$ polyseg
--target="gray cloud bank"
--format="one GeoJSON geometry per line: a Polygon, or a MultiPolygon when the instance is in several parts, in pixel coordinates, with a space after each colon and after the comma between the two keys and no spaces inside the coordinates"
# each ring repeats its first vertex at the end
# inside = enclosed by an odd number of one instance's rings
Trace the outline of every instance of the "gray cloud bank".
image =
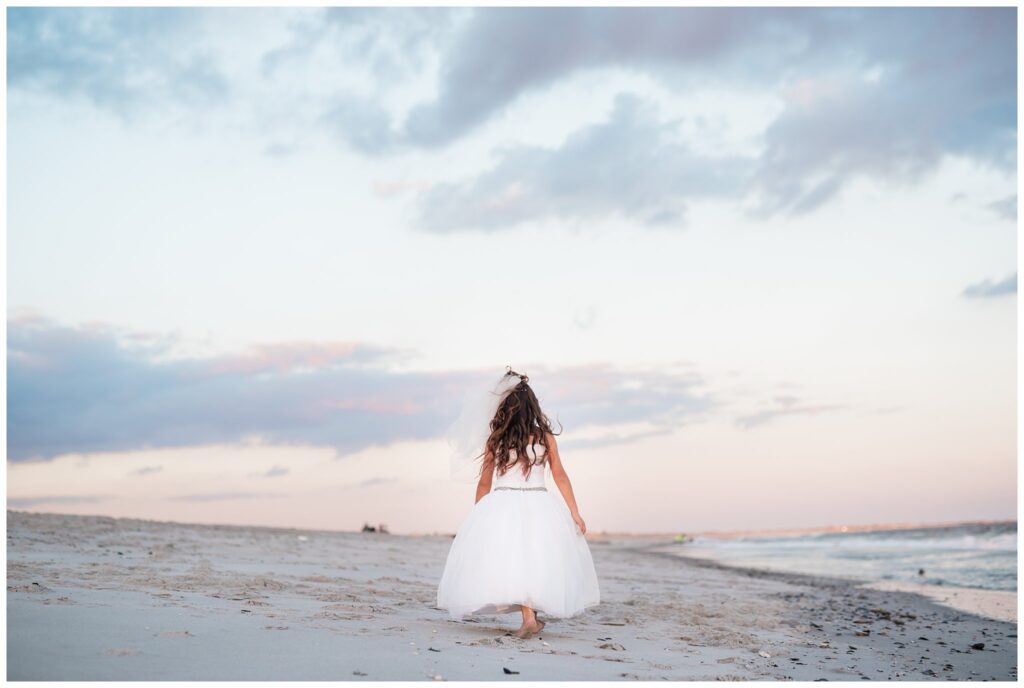
{"type": "Polygon", "coordinates": [[[614,210],[648,225],[682,225],[685,202],[713,195],[747,203],[746,216],[756,219],[780,214],[799,215],[818,209],[858,177],[913,185],[935,169],[945,154],[964,155],[1011,173],[1016,166],[1016,36],[1012,12],[963,9],[768,9],[702,8],[641,10],[604,8],[555,15],[542,11],[517,14],[521,21],[499,28],[495,14],[481,13],[472,49],[454,50],[459,62],[446,75],[439,100],[426,109],[414,109],[409,120],[415,134],[418,120],[429,120],[427,142],[450,140],[470,130],[476,120],[509,104],[517,94],[546,85],[558,75],[598,64],[641,67],[684,89],[699,82],[782,88],[789,96],[782,111],[761,136],[761,151],[746,158],[689,156],[684,146],[669,143],[674,129],[650,118],[650,104],[620,97],[607,124],[579,131],[562,148],[550,152],[516,145],[499,150],[497,166],[457,184],[449,184],[421,195],[419,225],[429,230],[494,229],[554,215],[585,219],[614,210]],[[485,50],[483,45],[544,42],[538,53],[564,59],[526,60],[511,51],[485,50]],[[473,75],[498,75],[484,80],[482,90],[473,88],[473,75]]]}
{"type": "Polygon", "coordinates": [[[709,158],[693,153],[685,145],[673,141],[672,126],[658,124],[635,96],[619,95],[609,121],[578,131],[557,149],[518,146],[503,151],[496,166],[466,184],[437,185],[423,194],[419,207],[418,225],[426,230],[443,232],[467,228],[495,229],[526,220],[548,217],[591,219],[617,214],[650,226],[681,225],[688,199],[730,196],[740,184],[746,168],[745,160],[734,158],[709,158]]]}
{"type": "MultiPolygon", "coordinates": [[[[416,206],[419,227],[433,231],[494,230],[549,217],[588,219],[613,209],[645,226],[682,226],[687,202],[712,196],[744,200],[749,217],[807,213],[825,204],[858,177],[909,184],[920,181],[947,155],[962,155],[1011,173],[1016,168],[1016,8],[1010,7],[737,8],[733,7],[628,8],[349,8],[266,8],[9,8],[9,86],[64,97],[86,96],[99,107],[122,113],[138,111],[147,102],[180,104],[190,116],[250,93],[274,93],[304,105],[295,111],[297,126],[320,124],[365,156],[408,150],[437,150],[469,135],[523,97],[587,70],[624,69],[649,75],[676,93],[702,87],[753,88],[787,94],[783,108],[762,134],[758,153],[745,158],[696,156],[671,139],[672,128],[652,118],[649,105],[633,96],[621,96],[607,123],[578,130],[560,149],[550,151],[513,143],[497,150],[495,167],[421,194],[416,206]],[[317,83],[331,83],[331,64],[341,73],[360,68],[383,89],[436,79],[436,94],[398,114],[385,106],[385,99],[338,86],[331,93],[276,92],[281,83],[307,83],[310,69],[317,69],[317,83]],[[228,69],[219,36],[268,13],[287,29],[284,43],[253,35],[260,58],[228,69]],[[258,84],[260,88],[234,88],[236,80],[258,84]]],[[[245,101],[237,104],[256,114],[268,103],[245,101]]],[[[1011,208],[1005,202],[993,209],[1006,216],[1011,208]]],[[[269,151],[288,150],[275,142],[269,151]]]]}
{"type": "MultiPolygon", "coordinates": [[[[8,458],[12,461],[47,459],[66,454],[241,442],[257,436],[271,444],[329,446],[342,453],[408,440],[440,438],[456,414],[465,389],[488,385],[503,371],[392,372],[387,365],[396,357],[393,350],[360,343],[284,343],[212,358],[170,358],[167,354],[173,340],[133,333],[99,325],[69,327],[36,316],[8,320],[8,458]]],[[[623,371],[607,366],[585,366],[547,370],[539,366],[527,371],[547,411],[569,427],[646,421],[666,430],[700,418],[714,403],[697,374],[623,371]]]]}

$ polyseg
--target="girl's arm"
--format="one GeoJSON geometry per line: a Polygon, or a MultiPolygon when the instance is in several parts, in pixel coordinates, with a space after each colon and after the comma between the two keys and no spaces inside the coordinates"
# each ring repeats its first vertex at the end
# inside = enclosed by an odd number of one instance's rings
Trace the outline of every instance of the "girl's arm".
{"type": "Polygon", "coordinates": [[[476,504],[487,494],[491,491],[494,468],[494,456],[487,448],[482,468],[482,473],[478,483],[475,500],[476,504]]]}
{"type": "Polygon", "coordinates": [[[562,464],[555,437],[548,432],[547,437],[549,450],[548,455],[554,481],[558,487],[568,507],[573,519],[580,528],[582,533],[586,534],[586,525],[579,513],[570,480],[562,464]]]}

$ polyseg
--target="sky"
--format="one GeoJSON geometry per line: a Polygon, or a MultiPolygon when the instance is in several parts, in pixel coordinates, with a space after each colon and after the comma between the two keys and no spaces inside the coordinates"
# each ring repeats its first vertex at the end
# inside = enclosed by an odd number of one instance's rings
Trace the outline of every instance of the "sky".
{"type": "Polygon", "coordinates": [[[558,447],[589,531],[673,532],[1016,518],[1017,8],[469,8],[76,8],[7,8],[7,508],[167,520],[353,530],[368,522],[400,533],[455,532],[475,499],[475,486],[451,482],[444,434],[464,393],[496,380],[509,365],[526,375],[559,433],[558,447]]]}

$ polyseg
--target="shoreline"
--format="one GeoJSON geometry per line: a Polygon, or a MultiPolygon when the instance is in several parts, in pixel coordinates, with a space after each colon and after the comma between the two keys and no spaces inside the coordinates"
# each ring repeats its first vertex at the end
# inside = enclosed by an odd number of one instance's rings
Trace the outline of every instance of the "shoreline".
{"type": "Polygon", "coordinates": [[[1017,591],[1009,591],[947,586],[929,585],[898,581],[882,581],[850,577],[818,575],[778,568],[747,566],[740,564],[724,562],[712,556],[670,549],[676,544],[652,546],[649,551],[695,562],[714,564],[715,568],[729,569],[752,575],[777,575],[785,579],[801,580],[811,584],[819,580],[835,585],[848,584],[859,588],[919,595],[945,607],[995,621],[1017,624],[1017,591]]]}
{"type": "Polygon", "coordinates": [[[927,597],[944,606],[975,614],[983,617],[1015,624],[1017,623],[1018,599],[1016,591],[1005,591],[949,586],[926,585],[895,581],[880,581],[863,585],[878,590],[888,590],[919,594],[927,597]]]}
{"type": "Polygon", "coordinates": [[[601,588],[601,603],[572,619],[549,618],[541,635],[523,640],[507,635],[519,624],[514,614],[469,617],[456,623],[435,606],[436,587],[451,537],[206,525],[8,511],[8,680],[945,680],[1016,680],[1016,626],[947,608],[917,593],[862,588],[847,580],[734,567],[652,550],[665,545],[660,539],[591,542],[601,588]]]}

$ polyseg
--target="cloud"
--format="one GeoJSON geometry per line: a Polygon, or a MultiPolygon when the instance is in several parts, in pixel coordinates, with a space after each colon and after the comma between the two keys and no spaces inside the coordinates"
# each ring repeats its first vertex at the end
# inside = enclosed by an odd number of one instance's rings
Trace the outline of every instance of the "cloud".
{"type": "Polygon", "coordinates": [[[352,487],[356,488],[376,486],[376,485],[391,484],[399,482],[398,478],[390,477],[373,477],[352,485],[344,486],[345,487],[352,487]]]}
{"type": "Polygon", "coordinates": [[[397,139],[391,126],[388,111],[382,106],[374,102],[354,96],[344,94],[335,97],[327,110],[319,116],[318,123],[331,130],[355,150],[364,154],[378,155],[392,151],[397,147],[397,139]]]}
{"type": "Polygon", "coordinates": [[[497,8],[477,9],[443,51],[437,99],[413,107],[404,124],[404,139],[411,144],[432,149],[462,137],[526,93],[540,89],[583,69],[623,67],[656,73],[664,69],[675,75],[682,69],[732,76],[761,73],[785,61],[807,59],[825,36],[827,15],[807,10],[716,8],[497,8]]]}
{"type": "MultiPolygon", "coordinates": [[[[719,196],[745,202],[748,219],[805,214],[822,207],[857,177],[913,185],[935,170],[945,155],[965,155],[1011,174],[1016,164],[1016,29],[1011,8],[806,9],[677,8],[671,9],[563,8],[479,12],[464,30],[467,36],[451,50],[438,102],[412,109],[406,138],[414,144],[439,145],[463,135],[521,94],[577,69],[599,65],[636,66],[671,83],[682,75],[702,73],[708,82],[778,88],[783,110],[765,129],[757,157],[717,159],[695,156],[646,116],[634,96],[619,96],[611,122],[578,130],[560,150],[508,145],[497,151],[497,166],[464,183],[441,185],[419,199],[419,227],[433,232],[470,228],[488,231],[547,216],[584,220],[617,211],[649,227],[682,225],[687,197],[719,196]],[[537,59],[521,60],[520,53],[488,49],[494,45],[519,44],[537,59]],[[646,38],[628,42],[615,26],[646,38]],[[682,40],[692,33],[707,32],[704,42],[682,40]],[[797,40],[798,50],[784,48],[783,37],[797,40]]],[[[1009,213],[1010,205],[1004,200],[996,212],[1009,213]]]]}
{"type": "Polygon", "coordinates": [[[680,227],[684,225],[687,200],[711,197],[730,197],[740,185],[751,161],[734,157],[709,158],[692,152],[686,145],[675,141],[676,123],[659,124],[639,97],[622,93],[616,99],[608,121],[577,131],[557,149],[528,146],[510,146],[501,150],[496,166],[473,179],[460,183],[438,184],[419,195],[415,223],[419,228],[435,232],[450,232],[469,229],[495,230],[528,221],[552,217],[586,220],[618,215],[652,227],[680,227]]]}
{"type": "Polygon", "coordinates": [[[268,144],[264,149],[264,153],[269,157],[282,159],[291,156],[296,150],[295,146],[285,143],[276,143],[268,144]]]}
{"type": "Polygon", "coordinates": [[[25,497],[8,497],[7,501],[8,507],[21,508],[29,508],[41,504],[76,504],[95,503],[108,500],[109,496],[59,495],[53,495],[51,496],[25,497]]]}
{"type": "Polygon", "coordinates": [[[611,432],[592,439],[567,439],[564,446],[571,447],[611,446],[668,433],[692,423],[702,422],[720,407],[720,402],[705,389],[706,381],[693,370],[677,370],[671,367],[657,366],[624,370],[605,364],[595,364],[550,371],[538,367],[531,375],[531,383],[557,431],[560,423],[574,431],[612,428],[616,426],[643,425],[648,428],[627,432],[611,432]]]}
{"type": "Polygon", "coordinates": [[[339,69],[354,61],[368,68],[372,77],[386,82],[420,77],[422,65],[448,36],[465,12],[456,8],[389,7],[385,8],[359,7],[329,7],[294,10],[287,13],[288,41],[262,54],[259,63],[260,73],[267,78],[289,69],[301,69],[309,63],[312,55],[322,48],[328,48],[339,69]]]}
{"type": "Polygon", "coordinates": [[[587,438],[570,438],[558,441],[560,449],[581,449],[599,447],[606,447],[630,443],[651,437],[661,436],[670,433],[674,428],[667,426],[642,432],[607,433],[599,437],[587,438]]]}
{"type": "MultiPolygon", "coordinates": [[[[333,447],[342,454],[401,441],[440,438],[458,411],[457,406],[467,388],[488,385],[501,373],[497,371],[394,372],[391,367],[399,353],[392,349],[361,343],[300,342],[259,346],[243,352],[207,358],[169,357],[175,340],[158,334],[129,332],[99,322],[71,328],[38,316],[8,319],[8,459],[14,461],[51,458],[64,454],[242,442],[257,436],[269,444],[333,447]]],[[[701,388],[704,382],[692,372],[632,371],[599,365],[549,369],[535,365],[537,392],[563,422],[575,427],[612,422],[645,421],[661,428],[673,428],[701,416],[714,402],[701,388]]]]}
{"type": "Polygon", "coordinates": [[[994,283],[989,279],[968,286],[963,290],[962,295],[967,298],[978,298],[982,299],[1000,297],[1017,293],[1017,274],[1015,273],[1002,280],[994,283]]]}
{"type": "MultiPolygon", "coordinates": [[[[67,328],[40,317],[8,321],[8,449],[10,459],[49,458],[65,453],[186,446],[235,441],[255,435],[280,443],[308,441],[343,447],[362,447],[389,433],[382,427],[389,417],[381,413],[382,397],[400,396],[410,405],[432,407],[428,376],[403,383],[401,396],[393,390],[399,381],[370,366],[395,359],[396,351],[358,343],[298,342],[260,346],[228,356],[166,360],[169,344],[164,337],[140,337],[100,323],[67,328]]],[[[425,436],[429,429],[428,421],[412,421],[403,430],[414,436],[425,436]]]]}
{"type": "Polygon", "coordinates": [[[12,7],[7,9],[8,25],[8,88],[46,93],[61,98],[83,98],[99,108],[117,114],[124,122],[159,111],[162,104],[175,103],[188,107],[203,107],[222,102],[230,92],[230,84],[210,53],[198,45],[203,32],[203,14],[188,8],[54,8],[12,7]]]}
{"type": "Polygon", "coordinates": [[[812,416],[820,413],[844,409],[845,405],[838,404],[824,405],[826,404],[813,405],[807,404],[801,405],[799,397],[789,396],[779,396],[774,399],[776,407],[771,409],[767,409],[736,418],[736,424],[744,429],[748,429],[768,423],[787,416],[812,416]]]}
{"type": "MultiPolygon", "coordinates": [[[[964,155],[1012,173],[1016,164],[1016,28],[1015,8],[491,8],[476,11],[443,52],[438,98],[411,108],[402,135],[407,144],[432,149],[463,137],[527,93],[542,89],[578,71],[605,67],[633,69],[650,74],[675,91],[698,83],[780,89],[784,108],[763,134],[761,154],[746,176],[708,162],[708,172],[734,184],[728,191],[737,199],[750,199],[747,216],[760,219],[781,213],[804,214],[821,207],[857,177],[913,184],[935,169],[945,154],[964,155]]],[[[484,231],[505,225],[500,218],[543,214],[544,200],[529,197],[518,184],[541,186],[529,173],[543,177],[549,157],[536,150],[503,151],[501,164],[471,185],[436,193],[428,201],[440,219],[468,220],[484,231]]],[[[600,204],[600,183],[579,190],[592,196],[576,204],[553,192],[563,203],[547,203],[566,214],[585,219],[600,204]]],[[[685,187],[689,181],[668,154],[649,160],[667,167],[663,186],[685,187]]],[[[678,224],[681,212],[672,206],[652,211],[643,224],[678,224]]],[[[607,163],[633,168],[632,148],[607,149],[607,163]]]]}
{"type": "Polygon", "coordinates": [[[129,475],[134,476],[141,476],[154,474],[162,472],[163,466],[159,465],[157,466],[143,467],[131,472],[129,475]]]}
{"type": "MultiPolygon", "coordinates": [[[[127,120],[177,104],[192,116],[229,101],[261,128],[259,148],[272,157],[291,154],[299,133],[315,126],[334,134],[349,148],[368,157],[442,148],[468,136],[519,100],[586,71],[609,70],[647,75],[673,94],[706,87],[779,94],[781,109],[756,142],[760,155],[746,161],[695,156],[650,121],[629,120],[620,102],[613,123],[580,129],[559,151],[512,144],[496,151],[499,164],[469,180],[430,191],[423,200],[423,228],[443,232],[456,225],[488,231],[512,226],[525,219],[554,216],[584,221],[621,201],[624,215],[648,227],[676,227],[685,221],[686,199],[707,196],[693,189],[700,164],[716,194],[745,202],[749,218],[809,213],[836,197],[856,178],[909,185],[920,182],[948,155],[965,156],[1011,174],[1016,166],[1016,7],[790,7],[211,8],[20,8],[8,12],[8,89],[47,93],[56,98],[82,98],[127,120]],[[590,155],[600,174],[590,181],[579,167],[590,155]],[[641,212],[642,184],[651,184],[652,207],[641,212]],[[627,189],[605,200],[608,183],[625,181],[627,189]],[[640,168],[633,145],[652,168],[640,168]],[[236,45],[244,41],[251,53],[240,57],[236,45]],[[640,174],[635,184],[616,168],[640,174]],[[279,102],[295,103],[282,118],[279,102]],[[670,148],[655,155],[657,142],[670,148]]],[[[992,209],[1005,216],[1012,210],[1006,201],[992,209]]]]}
{"type": "Polygon", "coordinates": [[[995,201],[989,203],[987,207],[1003,219],[1013,222],[1015,222],[1017,217],[1017,195],[1013,194],[1005,198],[995,201]]]}
{"type": "Polygon", "coordinates": [[[274,465],[269,469],[265,471],[256,471],[248,473],[248,476],[253,477],[261,477],[272,478],[286,476],[291,470],[287,467],[274,465]]]}
{"type": "Polygon", "coordinates": [[[287,495],[278,493],[256,492],[220,492],[218,493],[198,493],[173,496],[168,498],[175,501],[198,502],[225,501],[232,500],[245,499],[283,497],[287,495]]]}
{"type": "Polygon", "coordinates": [[[1016,24],[1013,8],[881,8],[852,14],[851,39],[842,43],[856,57],[847,68],[807,71],[785,91],[785,109],[765,132],[763,152],[749,191],[763,195],[750,214],[757,217],[783,212],[796,215],[816,209],[839,192],[846,183],[859,176],[905,183],[917,183],[948,154],[964,155],[1010,173],[1016,168],[1016,24]]]}
{"type": "Polygon", "coordinates": [[[467,11],[456,8],[402,8],[334,7],[290,11],[289,41],[268,51],[260,59],[260,73],[265,79],[280,75],[285,82],[300,82],[311,75],[317,83],[324,83],[326,74],[336,77],[326,81],[338,83],[331,93],[313,95],[305,91],[296,92],[296,99],[311,102],[317,113],[313,118],[314,124],[330,132],[351,149],[368,156],[382,155],[404,148],[403,136],[396,128],[391,109],[383,104],[390,94],[408,84],[425,80],[424,66],[434,63],[440,46],[467,11]]]}

